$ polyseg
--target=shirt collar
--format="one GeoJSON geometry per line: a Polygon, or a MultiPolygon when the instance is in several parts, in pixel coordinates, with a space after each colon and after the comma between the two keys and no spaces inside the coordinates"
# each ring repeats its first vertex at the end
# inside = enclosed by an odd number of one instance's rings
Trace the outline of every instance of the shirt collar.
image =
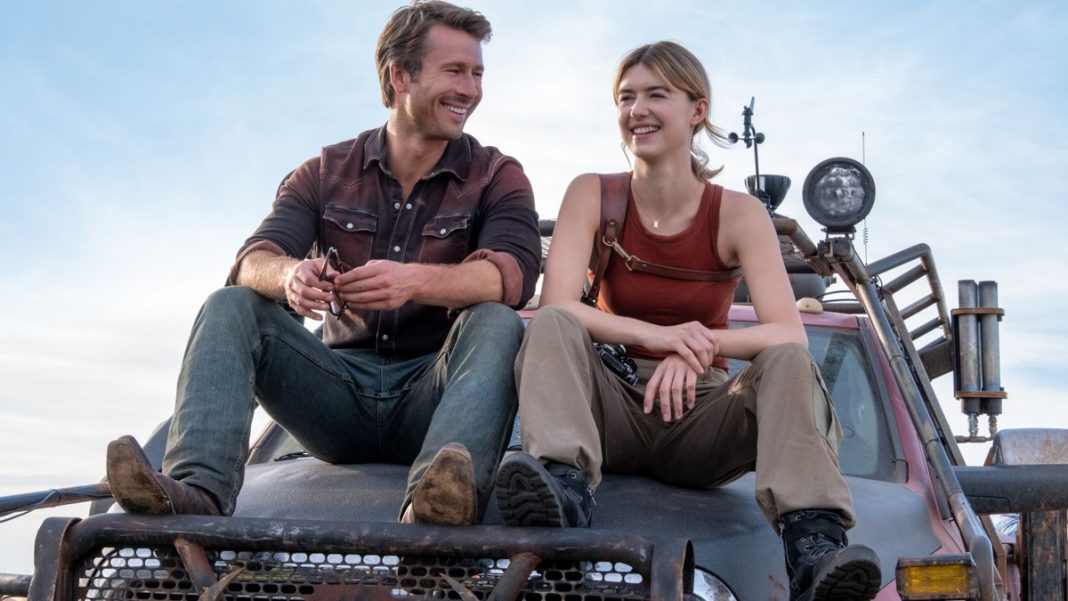
{"type": "MultiPolygon", "coordinates": [[[[472,156],[471,139],[469,135],[464,134],[458,139],[450,140],[442,156],[431,171],[423,179],[430,179],[442,173],[449,173],[462,181],[466,180],[471,164],[472,156]]],[[[363,167],[366,171],[373,163],[377,162],[381,170],[391,175],[388,165],[387,150],[387,137],[386,126],[384,125],[370,133],[364,144],[364,156],[363,167]]]]}

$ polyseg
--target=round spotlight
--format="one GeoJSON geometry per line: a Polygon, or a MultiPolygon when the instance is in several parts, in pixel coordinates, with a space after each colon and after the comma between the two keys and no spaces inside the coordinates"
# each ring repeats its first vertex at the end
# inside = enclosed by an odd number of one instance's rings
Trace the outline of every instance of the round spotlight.
{"type": "Polygon", "coordinates": [[[875,187],[873,178],[864,165],[852,159],[839,157],[825,160],[812,169],[805,179],[802,194],[805,209],[814,220],[826,227],[828,232],[853,232],[855,224],[863,220],[871,210],[875,197],[875,187]]]}

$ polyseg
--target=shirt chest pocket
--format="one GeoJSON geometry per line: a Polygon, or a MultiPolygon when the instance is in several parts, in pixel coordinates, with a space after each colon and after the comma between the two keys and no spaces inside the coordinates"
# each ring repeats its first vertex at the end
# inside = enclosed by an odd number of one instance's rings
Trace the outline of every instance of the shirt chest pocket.
{"type": "Polygon", "coordinates": [[[323,249],[336,248],[342,261],[353,267],[361,266],[370,259],[375,233],[377,229],[377,215],[366,211],[334,205],[326,205],[323,217],[323,249]]]}
{"type": "Polygon", "coordinates": [[[430,220],[423,228],[421,238],[421,245],[418,262],[423,263],[452,264],[461,262],[470,252],[471,215],[450,215],[448,216],[438,216],[430,220]]]}

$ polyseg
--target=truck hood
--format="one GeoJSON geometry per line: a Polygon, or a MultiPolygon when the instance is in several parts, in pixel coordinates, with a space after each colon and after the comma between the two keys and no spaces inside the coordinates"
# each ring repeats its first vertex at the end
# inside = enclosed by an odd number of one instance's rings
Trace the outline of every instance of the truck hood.
{"type": "MultiPolygon", "coordinates": [[[[787,599],[789,590],[781,541],[754,501],[754,474],[749,474],[726,486],[709,490],[680,489],[639,476],[607,475],[595,496],[594,529],[636,534],[648,537],[683,537],[693,540],[696,566],[721,578],[740,599],[787,599]]],[[[405,487],[408,466],[386,465],[331,465],[308,457],[247,466],[245,483],[237,502],[235,516],[283,519],[344,520],[367,522],[396,522],[405,487]]],[[[847,481],[852,491],[859,523],[849,534],[850,542],[870,546],[880,557],[884,585],[890,582],[899,556],[927,556],[939,548],[925,501],[902,484],[849,477],[847,481]]],[[[492,498],[482,523],[492,525],[502,524],[492,498]]]]}

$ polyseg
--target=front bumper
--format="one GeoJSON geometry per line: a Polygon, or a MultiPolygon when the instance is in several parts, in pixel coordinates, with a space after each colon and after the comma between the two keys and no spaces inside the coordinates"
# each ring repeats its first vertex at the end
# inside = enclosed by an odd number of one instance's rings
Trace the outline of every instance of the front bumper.
{"type": "Polygon", "coordinates": [[[197,516],[152,516],[105,514],[81,520],[57,518],[46,520],[38,534],[29,601],[141,600],[146,601],[347,601],[406,598],[523,601],[679,600],[693,592],[693,554],[691,542],[681,538],[658,540],[594,530],[509,528],[492,526],[462,527],[197,516]]]}

